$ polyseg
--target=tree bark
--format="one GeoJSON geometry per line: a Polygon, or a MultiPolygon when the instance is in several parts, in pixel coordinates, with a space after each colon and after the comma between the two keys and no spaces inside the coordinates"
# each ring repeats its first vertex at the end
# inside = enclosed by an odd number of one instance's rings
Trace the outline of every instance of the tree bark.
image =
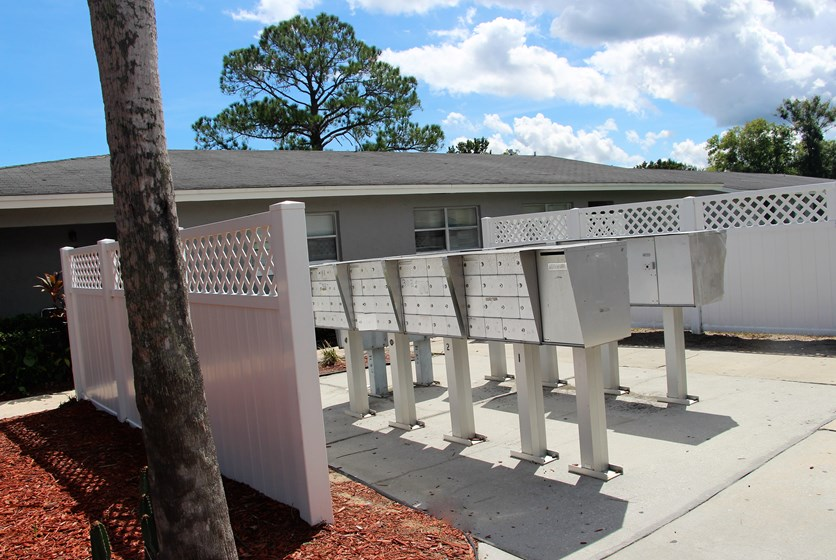
{"type": "Polygon", "coordinates": [[[120,262],[130,328],[137,404],[142,421],[152,495],[162,559],[237,559],[214,443],[210,429],[202,379],[191,326],[169,160],[166,146],[157,61],[155,10],[153,0],[88,0],[94,44],[98,62],[105,110],[117,231],[120,244],[120,262]]]}

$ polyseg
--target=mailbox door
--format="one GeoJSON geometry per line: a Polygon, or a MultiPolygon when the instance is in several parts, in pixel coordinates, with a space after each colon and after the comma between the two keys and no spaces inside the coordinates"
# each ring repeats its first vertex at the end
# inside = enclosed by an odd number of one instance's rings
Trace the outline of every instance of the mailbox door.
{"type": "Polygon", "coordinates": [[[583,345],[583,340],[571,280],[568,270],[565,254],[545,251],[538,254],[538,275],[540,294],[540,305],[542,317],[543,341],[558,344],[583,345]]]}
{"type": "Polygon", "coordinates": [[[670,306],[693,306],[697,303],[695,297],[694,275],[690,239],[688,235],[664,235],[656,237],[656,250],[658,262],[659,290],[659,300],[661,305],[670,306]]]}
{"type": "Polygon", "coordinates": [[[659,289],[657,269],[656,249],[653,237],[644,238],[631,238],[625,239],[627,251],[629,284],[630,305],[659,305],[659,289]]]}

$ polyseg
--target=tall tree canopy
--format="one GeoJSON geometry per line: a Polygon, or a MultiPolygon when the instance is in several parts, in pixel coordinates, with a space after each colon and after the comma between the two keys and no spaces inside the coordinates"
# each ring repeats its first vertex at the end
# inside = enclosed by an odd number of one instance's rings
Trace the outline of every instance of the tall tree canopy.
{"type": "Polygon", "coordinates": [[[786,126],[770,122],[760,118],[748,122],[743,126],[733,127],[721,135],[715,135],[707,140],[709,169],[717,171],[730,171],[760,173],[793,173],[794,153],[793,130],[786,126]]]}
{"type": "Polygon", "coordinates": [[[801,139],[801,151],[798,161],[798,170],[800,175],[815,177],[823,177],[828,176],[825,169],[824,138],[824,133],[836,123],[836,106],[831,106],[831,101],[823,101],[819,95],[809,99],[785,99],[777,109],[777,115],[788,122],[801,139]]]}
{"type": "Polygon", "coordinates": [[[155,9],[153,0],[88,0],[92,31],[104,103],[114,199],[115,220],[120,243],[120,261],[131,341],[137,407],[142,421],[152,499],[160,547],[159,560],[194,558],[209,560],[238,559],[208,417],[202,378],[190,321],[170,164],[165,139],[157,60],[155,9]]]}
{"type": "Polygon", "coordinates": [[[655,161],[643,161],[642,163],[635,166],[636,169],[656,169],[679,170],[685,170],[694,171],[698,169],[695,166],[677,161],[676,161],[669,158],[665,160],[659,159],[655,161]]]}
{"type": "Polygon", "coordinates": [[[404,150],[437,151],[443,140],[443,133],[439,125],[422,126],[410,121],[413,112],[421,108],[415,78],[401,75],[397,68],[379,60],[381,51],[357,39],[351,26],[330,15],[322,14],[313,19],[298,16],[263,30],[257,45],[233,51],[224,57],[220,85],[222,92],[243,97],[214,117],[201,117],[192,126],[196,133],[196,146],[203,149],[247,149],[249,139],[263,139],[275,142],[279,148],[321,150],[332,142],[353,144],[356,149],[400,151],[404,150]]]}
{"type": "Polygon", "coordinates": [[[489,141],[484,137],[479,137],[458,142],[455,146],[448,146],[448,153],[471,154],[477,154],[488,153],[489,141]]]}

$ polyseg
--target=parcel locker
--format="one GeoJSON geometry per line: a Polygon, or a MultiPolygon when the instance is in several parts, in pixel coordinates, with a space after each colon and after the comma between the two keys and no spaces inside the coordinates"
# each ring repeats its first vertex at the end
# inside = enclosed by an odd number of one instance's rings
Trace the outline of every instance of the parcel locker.
{"type": "Polygon", "coordinates": [[[629,270],[631,304],[637,306],[691,307],[711,303],[721,299],[724,291],[725,231],[699,231],[626,238],[629,270]]]}

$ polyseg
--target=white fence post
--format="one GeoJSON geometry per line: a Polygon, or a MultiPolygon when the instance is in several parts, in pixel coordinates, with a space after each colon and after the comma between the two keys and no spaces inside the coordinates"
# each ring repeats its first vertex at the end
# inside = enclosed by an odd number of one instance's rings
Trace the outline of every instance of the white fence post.
{"type": "Polygon", "coordinates": [[[125,306],[124,301],[115,299],[116,285],[116,269],[114,259],[114,254],[118,247],[118,243],[111,239],[103,239],[97,243],[99,258],[102,287],[102,295],[104,299],[108,329],[111,334],[110,339],[111,362],[117,388],[118,409],[117,414],[118,419],[123,422],[127,419],[130,408],[129,398],[132,394],[128,387],[128,372],[125,367],[130,363],[130,357],[125,355],[124,341],[120,335],[124,331],[119,324],[120,312],[119,306],[125,306]]]}
{"type": "Polygon", "coordinates": [[[87,398],[86,389],[85,361],[83,355],[83,348],[79,338],[80,326],[75,298],[74,275],[71,262],[70,252],[74,247],[65,247],[60,250],[62,269],[62,277],[64,284],[65,305],[71,356],[71,366],[76,397],[78,401],[87,398]]]}
{"type": "Polygon", "coordinates": [[[679,231],[684,232],[695,231],[704,229],[702,222],[702,217],[697,215],[697,210],[700,206],[696,202],[694,196],[690,196],[681,199],[678,204],[679,208],[679,231]]]}
{"type": "Polygon", "coordinates": [[[304,203],[288,201],[271,205],[269,214],[270,230],[270,251],[272,259],[273,286],[277,293],[280,329],[291,351],[288,358],[292,365],[288,364],[294,372],[295,387],[287,386],[286,390],[295,392],[298,400],[302,456],[301,460],[304,466],[304,480],[299,480],[308,499],[306,503],[300,504],[301,516],[315,524],[320,521],[333,522],[325,436],[318,373],[307,246],[299,236],[306,228],[304,203]]]}
{"type": "Polygon", "coordinates": [[[577,208],[572,208],[567,211],[567,230],[568,240],[575,240],[582,239],[583,237],[581,229],[580,210],[577,208]]]}
{"type": "Polygon", "coordinates": [[[483,217],[481,220],[483,247],[495,247],[495,227],[492,222],[492,218],[488,217],[483,217]]]}

